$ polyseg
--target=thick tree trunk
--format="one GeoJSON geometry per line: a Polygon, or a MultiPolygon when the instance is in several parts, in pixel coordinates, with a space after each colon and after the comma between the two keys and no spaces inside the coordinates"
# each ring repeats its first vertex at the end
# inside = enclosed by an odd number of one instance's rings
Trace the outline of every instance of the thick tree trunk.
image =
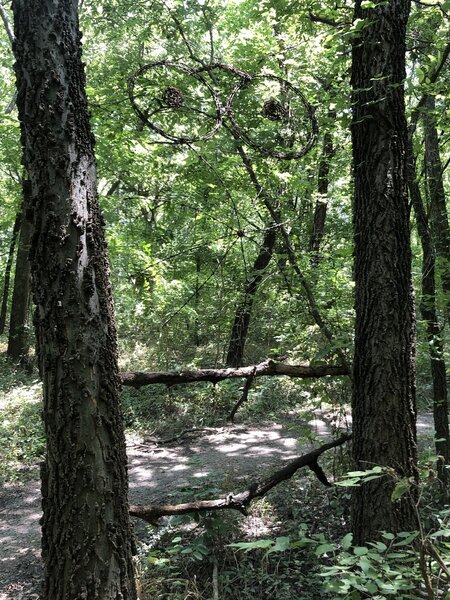
{"type": "Polygon", "coordinates": [[[226,360],[226,365],[230,367],[240,367],[243,363],[244,352],[251,316],[251,312],[254,298],[265,271],[269,264],[272,257],[277,235],[276,228],[272,222],[266,230],[263,241],[256,259],[249,279],[246,285],[243,299],[237,307],[232,328],[226,360]]]}
{"type": "Polygon", "coordinates": [[[17,213],[14,224],[11,239],[5,271],[0,312],[0,335],[4,333],[5,328],[9,294],[12,267],[15,248],[18,235],[21,228],[23,217],[22,211],[17,213]]]}
{"type": "Polygon", "coordinates": [[[29,313],[30,295],[31,289],[29,254],[32,230],[32,224],[27,217],[27,207],[30,203],[31,185],[27,179],[23,184],[24,217],[22,221],[16,260],[15,276],[10,315],[10,323],[8,341],[7,354],[14,360],[19,360],[28,354],[29,346],[29,337],[27,331],[27,325],[29,313]]]}
{"type": "Polygon", "coordinates": [[[441,331],[439,326],[436,306],[435,251],[421,194],[417,179],[416,166],[412,148],[412,141],[411,136],[408,140],[407,156],[408,160],[408,183],[411,201],[416,215],[417,228],[421,242],[423,256],[422,261],[422,290],[420,306],[421,315],[426,327],[430,359],[433,390],[433,405],[434,423],[436,435],[436,453],[444,458],[438,462],[438,475],[446,491],[448,487],[448,472],[444,464],[450,464],[450,441],[448,417],[448,399],[446,377],[446,366],[444,356],[444,349],[441,331]]]}
{"type": "MultiPolygon", "coordinates": [[[[411,280],[411,260],[405,151],[407,142],[403,82],[405,75],[405,33],[410,7],[409,0],[396,0],[379,4],[373,9],[362,9],[360,0],[356,0],[355,19],[365,19],[365,25],[353,40],[352,63],[353,112],[352,133],[355,188],[354,212],[355,266],[355,298],[356,316],[353,405],[353,455],[358,469],[381,465],[391,467],[399,477],[416,477],[416,457],[414,351],[415,347],[414,307],[411,280]]],[[[409,496],[393,504],[390,499],[394,481],[382,479],[366,483],[355,491],[353,506],[353,529],[355,543],[360,544],[379,535],[381,530],[398,531],[414,529],[417,525],[413,502],[409,496]]]]}
{"type": "Polygon", "coordinates": [[[439,147],[439,140],[434,112],[436,109],[434,96],[427,96],[424,105],[423,117],[425,136],[425,161],[430,201],[430,224],[438,261],[442,289],[444,294],[444,303],[447,323],[450,324],[450,231],[442,173],[443,173],[439,147]]]}
{"type": "Polygon", "coordinates": [[[42,474],[43,515],[42,526],[42,551],[45,569],[44,598],[50,600],[132,600],[136,599],[131,552],[131,534],[127,509],[127,483],[125,442],[119,396],[116,337],[103,226],[98,204],[92,134],[89,126],[76,0],[14,0],[16,73],[18,88],[18,105],[25,164],[30,179],[34,230],[30,254],[33,295],[37,310],[36,324],[40,365],[44,387],[44,419],[47,442],[46,464],[42,474]]]}

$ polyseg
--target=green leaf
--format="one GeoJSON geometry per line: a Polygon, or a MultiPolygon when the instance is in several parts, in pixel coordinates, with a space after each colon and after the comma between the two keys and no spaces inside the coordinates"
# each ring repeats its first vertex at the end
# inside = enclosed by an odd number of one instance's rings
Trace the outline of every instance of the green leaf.
{"type": "Polygon", "coordinates": [[[277,537],[274,545],[271,549],[270,547],[269,553],[276,552],[283,552],[287,550],[289,548],[290,544],[290,538],[287,536],[283,536],[281,537],[277,537]]]}
{"type": "Polygon", "coordinates": [[[352,543],[353,538],[353,534],[351,533],[347,533],[342,540],[342,547],[344,550],[348,550],[350,547],[352,543]]]}
{"type": "Polygon", "coordinates": [[[409,545],[412,541],[418,537],[419,533],[420,532],[416,531],[414,532],[402,532],[398,534],[398,537],[403,538],[402,541],[394,543],[393,546],[396,547],[400,547],[409,545]]]}
{"type": "Polygon", "coordinates": [[[243,550],[247,552],[251,550],[260,549],[268,549],[274,544],[273,540],[269,539],[263,539],[250,542],[242,542],[230,544],[227,546],[236,548],[240,550],[243,550]]]}
{"type": "Polygon", "coordinates": [[[356,556],[361,556],[366,555],[369,551],[367,547],[365,547],[357,546],[353,548],[353,551],[356,556]]]}
{"type": "Polygon", "coordinates": [[[430,535],[431,538],[444,537],[449,537],[450,535],[450,529],[448,528],[444,528],[446,529],[442,529],[435,532],[430,535]]]}
{"type": "Polygon", "coordinates": [[[335,482],[336,487],[337,486],[344,487],[355,487],[360,486],[361,482],[360,478],[355,478],[351,479],[344,479],[340,481],[335,482]]]}
{"type": "Polygon", "coordinates": [[[335,544],[326,543],[320,545],[316,548],[314,552],[316,556],[321,556],[335,550],[335,544]]]}
{"type": "Polygon", "coordinates": [[[401,498],[404,494],[408,492],[411,486],[411,483],[408,478],[403,478],[397,483],[392,492],[391,497],[391,501],[394,502],[401,498]]]}

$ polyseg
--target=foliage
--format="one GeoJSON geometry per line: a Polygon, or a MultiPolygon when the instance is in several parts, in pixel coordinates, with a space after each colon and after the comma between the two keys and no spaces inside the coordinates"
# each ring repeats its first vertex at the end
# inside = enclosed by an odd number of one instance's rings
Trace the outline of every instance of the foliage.
{"type": "Polygon", "coordinates": [[[0,466],[0,482],[23,481],[37,476],[37,465],[43,458],[45,447],[45,440],[41,417],[42,399],[42,383],[36,378],[36,374],[29,376],[19,369],[15,370],[9,361],[2,355],[0,359],[0,409],[1,413],[0,426],[0,452],[2,459],[0,466]]]}

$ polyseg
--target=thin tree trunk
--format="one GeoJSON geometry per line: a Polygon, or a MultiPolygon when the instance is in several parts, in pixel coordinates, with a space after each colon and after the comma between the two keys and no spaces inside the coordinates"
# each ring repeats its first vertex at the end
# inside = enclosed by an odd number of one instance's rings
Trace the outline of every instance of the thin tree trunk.
{"type": "MultiPolygon", "coordinates": [[[[357,469],[371,469],[375,464],[392,468],[399,478],[416,478],[415,383],[414,369],[415,329],[414,307],[411,280],[411,255],[409,235],[409,217],[405,152],[407,140],[403,83],[405,76],[405,35],[410,6],[409,0],[394,0],[366,10],[361,7],[361,0],[357,0],[354,17],[367,23],[353,40],[352,59],[353,116],[352,133],[355,188],[354,209],[355,270],[355,300],[356,316],[353,394],[353,454],[357,469]]],[[[417,525],[413,499],[408,495],[394,503],[390,500],[395,479],[386,477],[369,482],[356,489],[352,503],[354,543],[361,544],[380,535],[383,530],[396,532],[414,529],[417,525]]]]}
{"type": "MultiPolygon", "coordinates": [[[[335,153],[332,136],[330,132],[326,132],[324,136],[322,152],[319,163],[318,172],[317,198],[313,218],[312,230],[310,240],[309,249],[312,255],[312,260],[313,264],[319,263],[319,252],[324,233],[325,224],[328,204],[329,177],[331,161],[335,153]]],[[[329,114],[330,118],[335,118],[336,114],[333,112],[329,114]]]]}
{"type": "Polygon", "coordinates": [[[430,201],[430,222],[432,234],[438,260],[442,290],[444,295],[445,316],[448,324],[450,324],[450,231],[442,173],[443,173],[439,147],[439,140],[434,112],[436,109],[434,96],[429,95],[425,101],[422,116],[425,134],[425,164],[426,168],[430,201]]]}
{"type": "Polygon", "coordinates": [[[125,442],[119,396],[116,337],[102,216],[98,205],[93,140],[89,123],[76,0],[14,0],[16,73],[18,88],[18,105],[25,165],[30,181],[34,231],[30,253],[33,295],[36,306],[36,330],[44,393],[43,412],[47,444],[46,461],[42,473],[43,518],[42,523],[42,553],[44,564],[44,600],[136,600],[131,552],[132,544],[128,510],[125,442]]]}
{"type": "Polygon", "coordinates": [[[0,335],[4,333],[5,329],[8,303],[10,282],[15,248],[17,239],[21,226],[23,215],[22,211],[19,211],[16,216],[13,228],[6,266],[3,287],[1,308],[0,309],[0,335]]]}
{"type": "MultiPolygon", "coordinates": [[[[305,295],[310,313],[314,321],[324,336],[333,347],[336,343],[332,331],[321,315],[320,311],[314,296],[312,288],[301,269],[289,234],[283,223],[281,222],[279,213],[272,199],[266,193],[262,186],[259,182],[252,165],[246,153],[241,144],[237,143],[238,151],[251,180],[258,195],[262,200],[275,225],[276,225],[284,242],[285,247],[289,262],[294,271],[297,276],[305,295]]],[[[345,353],[341,347],[337,346],[333,348],[333,352],[339,359],[342,365],[350,371],[349,363],[345,353]]]]}
{"type": "Polygon", "coordinates": [[[226,365],[232,367],[240,367],[243,363],[244,351],[251,317],[251,313],[254,299],[260,283],[273,255],[277,234],[275,225],[272,222],[266,229],[263,241],[253,266],[252,271],[246,285],[243,299],[237,307],[233,323],[227,355],[226,360],[226,365]]]}
{"type": "Polygon", "coordinates": [[[31,189],[30,181],[24,180],[23,187],[24,217],[22,221],[16,260],[16,266],[13,292],[11,304],[10,319],[7,353],[13,360],[17,360],[24,359],[28,353],[29,347],[29,337],[27,331],[31,286],[29,257],[32,229],[32,224],[27,217],[27,210],[29,210],[31,189]]]}
{"type": "Polygon", "coordinates": [[[426,327],[430,359],[433,390],[433,411],[436,436],[436,453],[445,459],[438,461],[438,475],[446,491],[448,484],[448,474],[445,464],[450,464],[450,441],[448,417],[448,402],[443,341],[438,321],[436,304],[435,251],[427,219],[417,178],[415,159],[412,150],[412,140],[409,136],[407,153],[408,163],[408,183],[411,201],[416,215],[417,228],[421,242],[423,256],[422,261],[422,290],[420,306],[421,315],[426,327]]]}

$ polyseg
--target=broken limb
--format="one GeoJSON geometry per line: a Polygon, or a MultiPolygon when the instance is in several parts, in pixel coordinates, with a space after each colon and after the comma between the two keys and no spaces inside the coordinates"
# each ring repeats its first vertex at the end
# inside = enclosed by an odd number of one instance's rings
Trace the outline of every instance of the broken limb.
{"type": "Polygon", "coordinates": [[[325,485],[331,486],[317,461],[321,454],[332,448],[340,446],[351,439],[351,434],[343,434],[340,438],[325,444],[316,449],[289,462],[283,467],[264,480],[252,483],[246,490],[236,494],[229,494],[222,498],[207,500],[199,500],[175,505],[165,504],[130,505],[129,511],[130,515],[154,524],[162,516],[187,514],[194,512],[214,511],[225,509],[235,509],[247,515],[247,508],[254,499],[262,497],[274,487],[283,481],[290,479],[299,469],[308,466],[325,485]]]}
{"type": "Polygon", "coordinates": [[[173,385],[206,381],[214,383],[227,379],[267,376],[287,376],[295,378],[320,378],[326,376],[341,376],[350,374],[349,368],[344,365],[319,365],[315,366],[305,365],[290,365],[273,361],[269,359],[259,364],[245,367],[218,369],[203,369],[188,371],[150,372],[121,372],[120,377],[122,385],[138,388],[145,385],[160,384],[173,385]]]}

